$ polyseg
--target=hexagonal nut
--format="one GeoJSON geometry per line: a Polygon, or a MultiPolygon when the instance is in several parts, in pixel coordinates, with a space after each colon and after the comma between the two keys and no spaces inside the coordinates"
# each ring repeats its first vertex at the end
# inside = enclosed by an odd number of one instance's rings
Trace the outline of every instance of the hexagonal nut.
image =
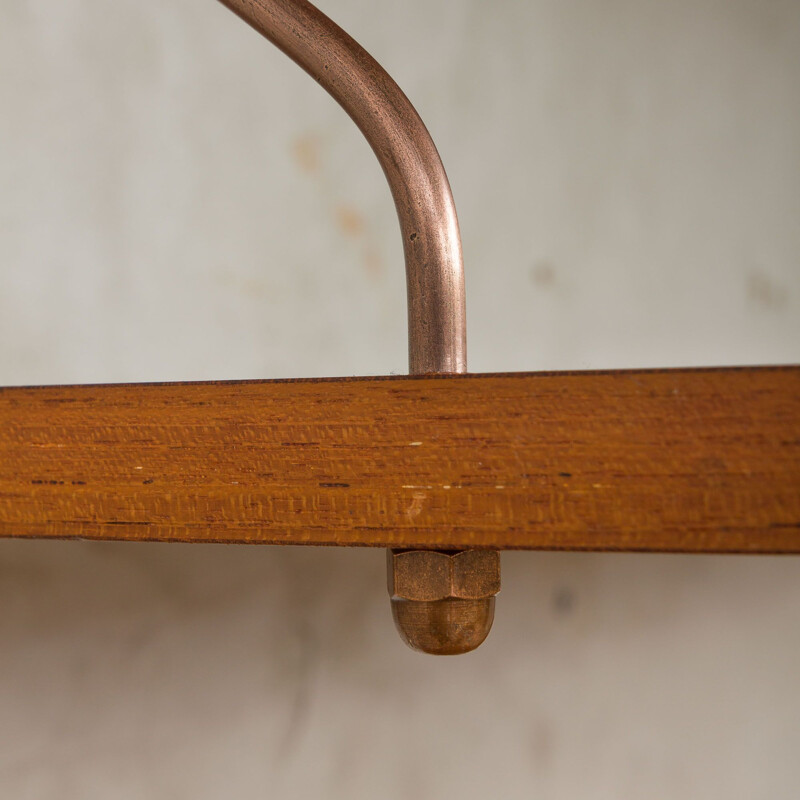
{"type": "Polygon", "coordinates": [[[476,600],[492,597],[500,591],[500,569],[499,552],[490,550],[441,551],[416,550],[390,550],[388,554],[388,587],[390,596],[394,599],[422,601],[450,599],[476,600]]]}

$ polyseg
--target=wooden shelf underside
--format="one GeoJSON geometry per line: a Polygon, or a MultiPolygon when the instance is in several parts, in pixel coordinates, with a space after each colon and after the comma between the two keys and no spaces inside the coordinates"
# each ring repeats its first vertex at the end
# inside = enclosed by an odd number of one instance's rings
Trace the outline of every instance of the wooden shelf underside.
{"type": "Polygon", "coordinates": [[[664,370],[198,383],[0,388],[0,536],[132,540],[402,547],[800,553],[800,367],[664,370]]]}

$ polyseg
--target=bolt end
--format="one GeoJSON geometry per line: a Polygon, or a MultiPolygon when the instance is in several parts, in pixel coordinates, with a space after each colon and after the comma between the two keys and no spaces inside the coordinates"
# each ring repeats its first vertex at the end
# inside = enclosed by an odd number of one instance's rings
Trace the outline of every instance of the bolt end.
{"type": "Polygon", "coordinates": [[[456,655],[466,653],[477,648],[487,637],[494,620],[495,596],[478,599],[465,599],[449,598],[430,601],[409,600],[392,598],[391,604],[394,622],[401,637],[411,649],[434,655],[456,655]]]}

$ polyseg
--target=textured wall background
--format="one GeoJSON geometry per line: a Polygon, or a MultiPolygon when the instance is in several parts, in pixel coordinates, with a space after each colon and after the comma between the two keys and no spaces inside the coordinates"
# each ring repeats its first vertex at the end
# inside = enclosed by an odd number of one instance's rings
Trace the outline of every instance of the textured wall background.
{"type": "MultiPolygon", "coordinates": [[[[794,798],[800,774],[800,561],[788,558],[508,554],[495,631],[481,651],[456,660],[434,660],[405,651],[391,628],[381,552],[0,541],[0,795],[17,798],[397,797],[794,798]]],[[[0,0],[0,384],[380,374],[405,371],[405,304],[401,246],[389,193],[371,153],[343,112],[306,75],[212,1],[0,0]]],[[[373,52],[411,96],[439,145],[459,207],[466,259],[471,370],[477,371],[800,362],[800,5],[792,0],[648,0],[512,2],[328,0],[320,5],[373,52]]]]}

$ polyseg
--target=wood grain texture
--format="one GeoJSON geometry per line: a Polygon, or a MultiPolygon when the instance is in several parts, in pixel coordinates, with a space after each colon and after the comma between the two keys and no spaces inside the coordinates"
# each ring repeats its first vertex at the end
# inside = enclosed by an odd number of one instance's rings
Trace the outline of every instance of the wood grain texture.
{"type": "Polygon", "coordinates": [[[636,371],[14,388],[0,389],[0,532],[1,536],[398,547],[552,549],[721,552],[800,552],[800,367],[636,371]]]}

